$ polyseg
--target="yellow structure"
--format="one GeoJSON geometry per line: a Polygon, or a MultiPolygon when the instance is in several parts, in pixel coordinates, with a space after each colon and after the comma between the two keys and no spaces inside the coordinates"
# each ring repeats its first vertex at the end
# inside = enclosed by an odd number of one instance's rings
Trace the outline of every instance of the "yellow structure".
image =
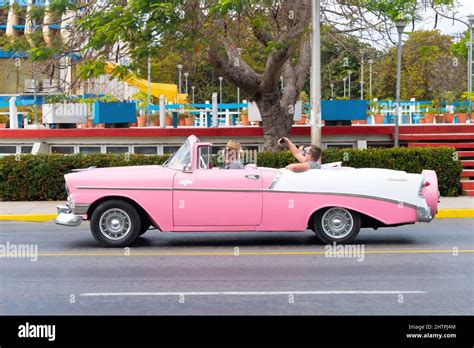
{"type": "MultiPolygon", "coordinates": [[[[165,97],[166,101],[174,103],[187,103],[187,94],[179,94],[177,85],[173,84],[169,84],[150,82],[150,93],[151,95],[159,98],[163,94],[165,97]]],[[[131,74],[123,79],[127,83],[137,88],[143,92],[148,93],[148,81],[144,79],[139,78],[131,74]]],[[[111,74],[111,73],[115,67],[112,63],[107,63],[105,70],[107,74],[111,74]]]]}

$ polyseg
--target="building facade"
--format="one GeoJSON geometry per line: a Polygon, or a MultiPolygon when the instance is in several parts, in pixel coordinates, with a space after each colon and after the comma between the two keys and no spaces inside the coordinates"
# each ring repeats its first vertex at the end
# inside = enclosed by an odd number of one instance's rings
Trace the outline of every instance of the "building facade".
{"type": "MultiPolygon", "coordinates": [[[[81,57],[75,54],[62,56],[56,60],[51,60],[44,62],[31,62],[25,53],[17,51],[9,51],[0,49],[0,95],[17,95],[38,93],[43,94],[74,94],[78,95],[87,94],[110,94],[120,99],[129,99],[138,89],[123,82],[105,75],[98,78],[86,81],[78,81],[75,75],[75,64],[81,57]]],[[[67,43],[71,36],[73,26],[71,25],[76,17],[77,12],[68,10],[59,18],[49,9],[50,0],[0,0],[0,46],[2,37],[24,38],[31,46],[35,45],[32,38],[42,40],[46,46],[52,46],[58,39],[63,43],[67,43]]],[[[82,1],[85,5],[88,1],[82,1]]]]}

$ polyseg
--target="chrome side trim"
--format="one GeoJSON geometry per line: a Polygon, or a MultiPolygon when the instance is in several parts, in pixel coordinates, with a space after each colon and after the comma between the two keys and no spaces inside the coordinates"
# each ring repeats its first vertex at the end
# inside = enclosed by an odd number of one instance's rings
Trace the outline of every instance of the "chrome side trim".
{"type": "Polygon", "coordinates": [[[76,186],[77,189],[93,189],[114,190],[152,190],[167,191],[172,190],[172,188],[156,187],[122,187],[102,186],[76,186]]]}
{"type": "Polygon", "coordinates": [[[240,189],[230,189],[210,188],[193,188],[181,187],[177,187],[173,189],[176,191],[199,191],[218,192],[248,192],[261,193],[262,191],[263,190],[253,189],[246,190],[240,189]]]}
{"type": "Polygon", "coordinates": [[[154,187],[119,187],[97,186],[77,186],[76,189],[93,189],[116,190],[140,190],[163,191],[169,191],[173,190],[178,191],[197,191],[220,192],[250,192],[281,193],[301,194],[322,195],[327,195],[346,196],[364,198],[383,201],[400,205],[415,209],[418,207],[414,204],[392,199],[366,195],[345,193],[323,192],[286,191],[279,191],[271,189],[265,189],[261,190],[257,189],[246,190],[238,189],[203,188],[179,187],[172,188],[154,187]]]}

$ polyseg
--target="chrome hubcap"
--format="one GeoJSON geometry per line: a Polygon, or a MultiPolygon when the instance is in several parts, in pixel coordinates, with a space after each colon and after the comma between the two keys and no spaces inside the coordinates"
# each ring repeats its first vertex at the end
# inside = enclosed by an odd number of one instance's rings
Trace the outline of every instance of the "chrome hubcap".
{"type": "Polygon", "coordinates": [[[354,223],[352,216],[349,211],[343,208],[331,208],[323,214],[322,221],[322,227],[324,232],[329,236],[333,238],[340,239],[346,237],[352,230],[354,223]]]}
{"type": "Polygon", "coordinates": [[[100,218],[99,224],[101,232],[106,238],[113,240],[119,240],[127,236],[131,229],[131,221],[129,216],[124,210],[116,208],[108,210],[104,212],[100,218]]]}

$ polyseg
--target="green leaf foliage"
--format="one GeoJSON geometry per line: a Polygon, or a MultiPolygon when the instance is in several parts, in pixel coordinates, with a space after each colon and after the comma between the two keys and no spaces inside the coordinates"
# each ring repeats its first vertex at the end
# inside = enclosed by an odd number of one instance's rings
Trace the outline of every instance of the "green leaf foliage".
{"type": "MultiPolygon", "coordinates": [[[[161,164],[167,159],[168,155],[147,156],[143,155],[132,155],[127,159],[126,155],[104,154],[82,154],[70,155],[50,154],[42,155],[22,155],[18,158],[14,156],[7,156],[0,158],[0,201],[23,201],[62,200],[66,199],[64,175],[70,173],[72,169],[85,168],[92,166],[105,167],[143,165],[156,165],[161,164]]],[[[439,189],[442,196],[457,196],[460,191],[460,174],[462,170],[461,162],[454,155],[454,148],[370,148],[366,150],[346,149],[328,149],[323,151],[322,162],[326,163],[342,161],[344,166],[359,168],[385,168],[405,171],[409,173],[421,173],[423,169],[430,169],[437,172],[439,183],[439,189]]],[[[259,152],[257,158],[257,165],[261,167],[282,168],[296,161],[289,151],[283,152],[259,152]]]]}
{"type": "Polygon", "coordinates": [[[132,154],[128,159],[125,155],[107,154],[81,154],[71,155],[49,154],[31,155],[22,155],[18,158],[14,156],[7,156],[0,158],[0,201],[40,201],[65,200],[66,198],[64,175],[71,172],[74,169],[86,168],[91,166],[102,167],[129,166],[138,165],[156,165],[161,164],[169,157],[168,155],[156,156],[149,156],[132,154]]]}
{"type": "MultiPolygon", "coordinates": [[[[439,184],[439,188],[441,195],[450,197],[459,195],[461,189],[460,180],[460,176],[462,169],[461,162],[457,159],[453,148],[401,148],[370,148],[366,150],[348,149],[327,149],[323,151],[322,158],[322,163],[328,163],[342,161],[343,166],[358,168],[384,168],[405,171],[408,173],[420,173],[425,169],[433,170],[437,173],[439,184]]],[[[296,161],[289,151],[280,153],[276,152],[262,152],[258,154],[258,166],[278,168],[284,167],[296,161]]]]}

